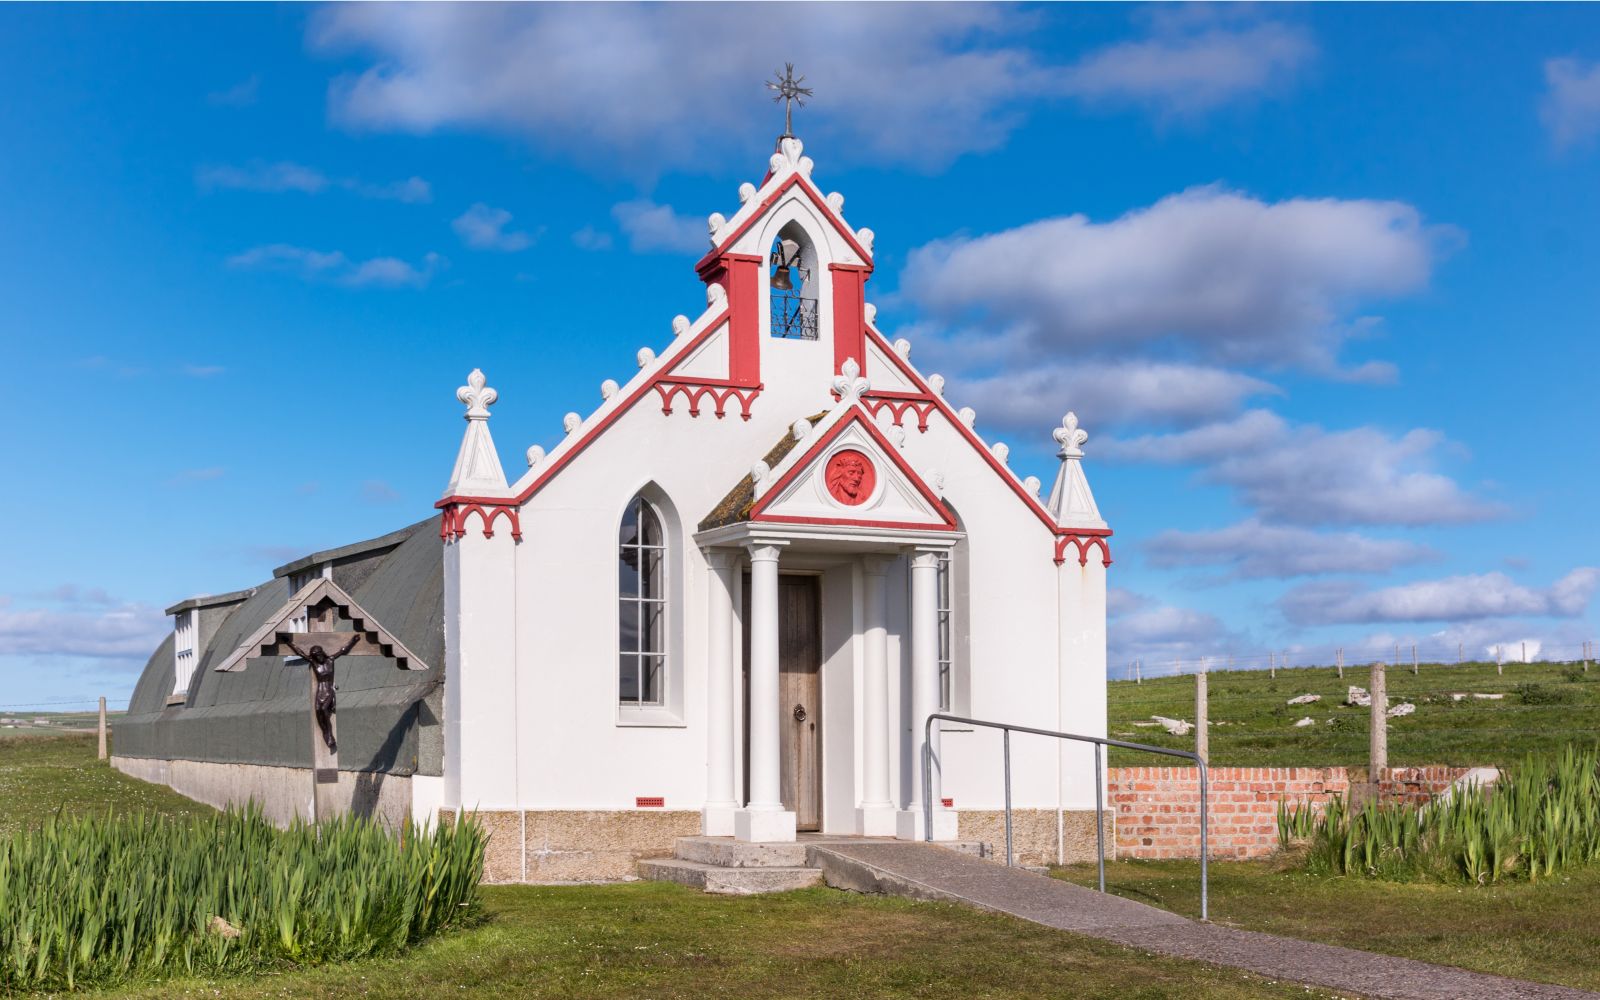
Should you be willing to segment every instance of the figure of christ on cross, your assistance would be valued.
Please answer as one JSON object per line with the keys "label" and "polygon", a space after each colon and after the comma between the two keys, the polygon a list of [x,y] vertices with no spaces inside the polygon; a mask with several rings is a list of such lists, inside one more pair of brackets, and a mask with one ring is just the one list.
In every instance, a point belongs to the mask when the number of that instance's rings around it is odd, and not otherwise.
{"label": "figure of christ on cross", "polygon": [[337,745],[333,730],[333,717],[336,711],[335,661],[349,652],[359,640],[360,634],[355,632],[338,652],[329,654],[319,645],[312,645],[309,651],[302,650],[291,639],[286,643],[296,655],[306,660],[315,677],[316,683],[314,702],[316,721],[330,753],[337,753]]}

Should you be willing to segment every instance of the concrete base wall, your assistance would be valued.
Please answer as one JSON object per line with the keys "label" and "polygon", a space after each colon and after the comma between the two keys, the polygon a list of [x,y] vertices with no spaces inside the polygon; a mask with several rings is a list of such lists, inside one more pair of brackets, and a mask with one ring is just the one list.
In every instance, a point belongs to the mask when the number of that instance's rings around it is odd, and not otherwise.
{"label": "concrete base wall", "polygon": [[[1032,866],[1093,862],[1096,858],[1094,811],[1059,811],[1046,809],[1014,809],[1012,815],[1013,849],[1017,865]],[[959,810],[958,815],[958,837],[962,840],[980,840],[991,845],[995,858],[1003,862],[1005,855],[1005,815],[1003,810]],[[1108,805],[1103,815],[1104,840],[1107,859],[1115,857],[1115,815]]]}
{"label": "concrete base wall", "polygon": [[[148,782],[164,784],[188,798],[220,808],[257,802],[266,818],[280,826],[287,826],[294,818],[310,819],[313,772],[305,768],[153,758],[111,756],[111,764],[121,772]],[[396,826],[411,816],[411,777],[380,773],[339,771],[337,785],[324,787],[324,795],[330,797],[336,810],[380,818]]]}
{"label": "concrete base wall", "polygon": [[[672,856],[677,839],[701,834],[700,811],[667,810],[499,810],[478,812],[476,816],[489,835],[485,873],[485,882],[541,882],[612,881],[636,877],[636,864],[640,859]],[[439,809],[440,822],[454,821],[454,810]]]}

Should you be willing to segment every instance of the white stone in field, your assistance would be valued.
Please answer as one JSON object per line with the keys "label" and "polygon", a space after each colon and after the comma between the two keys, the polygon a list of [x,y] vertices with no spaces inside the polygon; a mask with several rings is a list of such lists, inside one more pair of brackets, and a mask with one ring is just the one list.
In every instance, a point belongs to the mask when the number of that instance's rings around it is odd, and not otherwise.
{"label": "white stone in field", "polygon": [[1296,728],[1302,728],[1315,725],[1315,721],[1309,717],[1303,717],[1292,724]]}
{"label": "white stone in field", "polygon": [[1393,718],[1407,716],[1416,712],[1416,705],[1412,703],[1407,702],[1393,706],[1387,710],[1387,716]]}
{"label": "white stone in field", "polygon": [[1352,706],[1371,707],[1371,696],[1367,689],[1357,686],[1349,686],[1345,704]]}
{"label": "white stone in field", "polygon": [[1195,725],[1189,721],[1157,716],[1150,717],[1171,735],[1184,736],[1192,732]]}
{"label": "white stone in field", "polygon": [[1308,704],[1320,701],[1321,695],[1307,693],[1288,700],[1285,704],[1292,705],[1299,705]]}

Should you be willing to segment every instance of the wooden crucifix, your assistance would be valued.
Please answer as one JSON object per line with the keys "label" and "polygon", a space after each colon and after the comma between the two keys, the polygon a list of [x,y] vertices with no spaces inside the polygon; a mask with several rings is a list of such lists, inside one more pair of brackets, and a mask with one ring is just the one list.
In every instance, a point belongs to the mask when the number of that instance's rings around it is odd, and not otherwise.
{"label": "wooden crucifix", "polygon": [[[372,655],[392,658],[400,669],[424,670],[428,668],[328,578],[310,582],[216,669],[226,672],[242,669],[251,657],[300,657],[307,666],[310,698],[309,729],[313,781],[309,812],[313,822],[333,815],[339,774],[335,661],[349,655]],[[348,623],[348,630],[339,629],[342,623]]]}

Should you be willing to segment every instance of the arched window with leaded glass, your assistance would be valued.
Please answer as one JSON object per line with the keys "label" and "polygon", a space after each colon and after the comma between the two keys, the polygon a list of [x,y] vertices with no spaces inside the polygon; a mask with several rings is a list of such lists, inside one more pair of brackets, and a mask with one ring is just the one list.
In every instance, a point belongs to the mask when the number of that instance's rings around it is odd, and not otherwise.
{"label": "arched window with leaded glass", "polygon": [[619,527],[619,601],[618,605],[619,699],[624,707],[660,706],[665,703],[669,648],[668,552],[661,514],[641,493],[629,501]]}

